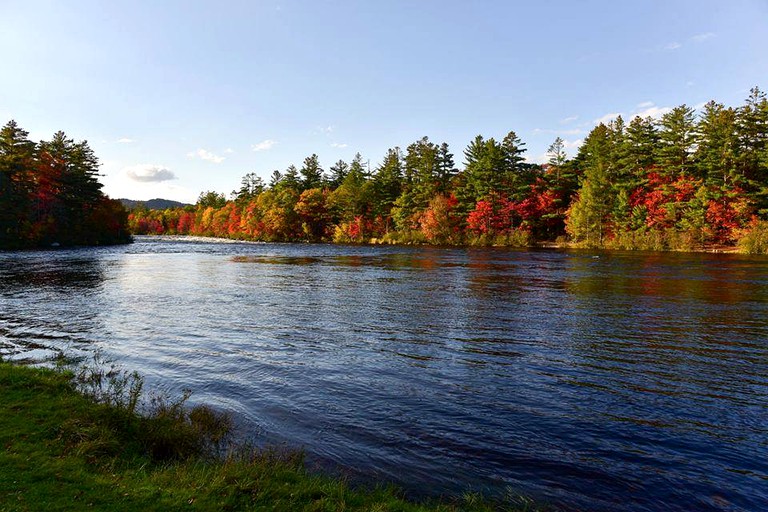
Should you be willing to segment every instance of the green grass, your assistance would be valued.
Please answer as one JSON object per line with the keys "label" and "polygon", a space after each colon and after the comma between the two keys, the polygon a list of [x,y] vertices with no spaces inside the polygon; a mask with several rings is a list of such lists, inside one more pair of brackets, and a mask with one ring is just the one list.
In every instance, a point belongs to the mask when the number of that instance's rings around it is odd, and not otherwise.
{"label": "green grass", "polygon": [[[504,503],[489,503],[470,493],[449,502],[417,503],[406,501],[392,488],[354,489],[343,481],[307,472],[297,454],[283,454],[242,448],[225,457],[220,456],[220,446],[230,425],[227,417],[204,408],[186,409],[182,401],[153,400],[148,412],[139,417],[134,410],[141,387],[135,376],[117,372],[101,372],[102,377],[14,365],[0,362],[0,511],[141,510],[216,510],[342,511],[351,510],[384,511],[534,510],[529,500],[512,497]],[[114,385],[123,386],[118,395],[114,393]],[[91,387],[82,387],[90,377]]]}

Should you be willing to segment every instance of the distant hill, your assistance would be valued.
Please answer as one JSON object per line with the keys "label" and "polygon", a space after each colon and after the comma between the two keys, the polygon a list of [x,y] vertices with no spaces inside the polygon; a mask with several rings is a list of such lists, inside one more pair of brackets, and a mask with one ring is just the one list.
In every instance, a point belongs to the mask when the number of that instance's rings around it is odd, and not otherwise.
{"label": "distant hill", "polygon": [[191,206],[190,204],[176,201],[158,198],[142,201],[141,201],[122,198],[118,200],[129,210],[134,208],[141,204],[145,206],[147,209],[154,210],[163,210],[169,208],[173,208]]}

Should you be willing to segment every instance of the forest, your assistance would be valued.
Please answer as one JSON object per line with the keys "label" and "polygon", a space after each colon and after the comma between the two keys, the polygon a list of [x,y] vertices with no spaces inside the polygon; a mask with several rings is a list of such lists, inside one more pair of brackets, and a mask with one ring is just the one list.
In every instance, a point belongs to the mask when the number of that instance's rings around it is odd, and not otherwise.
{"label": "forest", "polygon": [[512,130],[499,139],[479,135],[464,148],[463,169],[459,169],[448,145],[421,138],[404,148],[393,147],[372,171],[359,153],[350,163],[340,160],[325,171],[314,153],[300,165],[274,171],[268,184],[255,173],[244,175],[240,188],[227,197],[218,192],[202,192],[195,207],[161,210],[134,209],[128,218],[131,231],[137,234],[187,234],[267,241],[330,241],[342,243],[425,243],[441,245],[483,245],[526,246],[549,243],[579,247],[660,250],[700,250],[741,245],[746,252],[765,252],[768,239],[768,102],[765,93],[754,87],[742,106],[732,108],[711,100],[698,111],[682,104],[657,119],[635,117],[628,122],[621,118],[594,126],[573,158],[566,155],[564,141],[558,137],[550,146],[546,165],[525,163],[525,144]]}
{"label": "forest", "polygon": [[98,180],[99,161],[86,141],[76,142],[59,130],[50,140],[37,143],[29,140],[27,132],[19,127],[15,121],[10,121],[0,129],[0,250],[58,246],[115,244],[131,241],[128,229],[128,213],[119,201],[111,200],[103,194]]}

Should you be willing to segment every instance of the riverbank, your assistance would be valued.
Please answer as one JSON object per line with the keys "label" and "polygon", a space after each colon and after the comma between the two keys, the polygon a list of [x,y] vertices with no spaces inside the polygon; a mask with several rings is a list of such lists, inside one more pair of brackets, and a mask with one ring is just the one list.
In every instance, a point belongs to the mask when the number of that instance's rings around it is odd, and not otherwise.
{"label": "riverbank", "polygon": [[252,450],[241,446],[225,457],[215,455],[227,425],[226,417],[205,408],[186,410],[181,402],[153,401],[154,407],[149,415],[140,416],[134,412],[141,382],[126,374],[110,377],[114,383],[127,385],[127,389],[108,396],[105,403],[98,403],[75,388],[71,374],[48,369],[26,367],[0,361],[0,488],[0,511],[71,510],[87,508],[91,510],[314,510],[443,511],[466,510],[532,510],[530,503],[496,505],[485,503],[472,493],[452,502],[416,503],[405,500],[393,488],[354,489],[343,481],[307,472],[299,455]]}

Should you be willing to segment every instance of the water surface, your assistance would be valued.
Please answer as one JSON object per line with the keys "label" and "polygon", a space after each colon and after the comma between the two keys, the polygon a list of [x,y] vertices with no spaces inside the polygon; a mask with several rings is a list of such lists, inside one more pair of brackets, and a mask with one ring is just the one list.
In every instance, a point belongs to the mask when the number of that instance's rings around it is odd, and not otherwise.
{"label": "water surface", "polygon": [[0,253],[0,354],[15,359],[44,359],[63,349],[73,355],[101,350],[127,368],[140,370],[151,386],[171,390],[192,389],[193,399],[235,412],[245,433],[265,442],[305,448],[310,463],[358,478],[394,481],[415,495],[481,490],[491,494],[520,493],[570,509],[645,511],[652,510],[768,510],[768,259],[730,255],[529,251],[226,243],[142,237],[128,247],[12,253]]}

